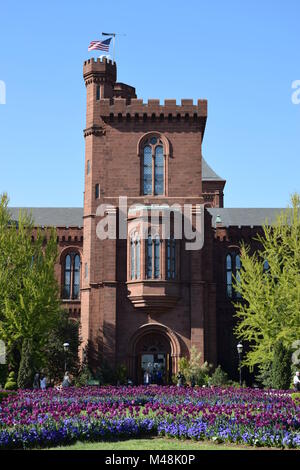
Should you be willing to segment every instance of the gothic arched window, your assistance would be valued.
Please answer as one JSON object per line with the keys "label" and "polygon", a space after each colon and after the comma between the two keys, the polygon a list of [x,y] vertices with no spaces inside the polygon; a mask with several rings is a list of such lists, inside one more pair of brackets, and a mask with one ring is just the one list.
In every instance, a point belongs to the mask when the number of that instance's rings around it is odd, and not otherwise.
{"label": "gothic arched window", "polygon": [[235,253],[229,253],[226,257],[226,289],[228,298],[233,298],[240,299],[241,295],[239,291],[233,288],[232,282],[234,277],[237,285],[239,283],[240,279],[241,264],[240,255]]}
{"label": "gothic arched window", "polygon": [[63,276],[64,281],[63,290],[63,294],[62,292],[63,299],[75,299],[73,300],[79,299],[80,293],[80,255],[76,252],[68,253],[64,259],[64,263],[63,268],[64,269]]}
{"label": "gothic arched window", "polygon": [[145,195],[152,194],[152,150],[150,146],[146,145],[144,148],[143,157],[144,161],[143,162],[143,194]]}
{"label": "gothic arched window", "polygon": [[175,279],[176,277],[176,240],[173,238],[169,238],[171,239],[167,239],[167,279]]}
{"label": "gothic arched window", "polygon": [[230,254],[228,254],[226,258],[226,280],[227,296],[231,298],[232,296],[232,259]]}
{"label": "gothic arched window", "polygon": [[143,195],[161,195],[165,194],[165,164],[164,149],[163,145],[162,140],[155,136],[152,136],[146,140],[143,144],[142,149],[142,155],[143,159],[142,170],[143,174],[142,176],[143,186],[142,191]]}
{"label": "gothic arched window", "polygon": [[154,176],[154,194],[156,195],[160,195],[164,194],[164,162],[163,147],[159,144],[155,149],[155,155],[154,159],[155,161],[154,165],[155,169]]}
{"label": "gothic arched window", "polygon": [[71,294],[71,256],[69,255],[67,255],[65,259],[64,276],[64,281],[63,298],[69,299]]}
{"label": "gothic arched window", "polygon": [[147,274],[147,278],[150,279],[152,278],[152,258],[153,260],[152,253],[152,237],[150,236],[148,236],[147,243],[147,271],[146,269]]}
{"label": "gothic arched window", "polygon": [[138,279],[140,278],[140,248],[141,244],[140,239],[139,237],[135,237],[135,235],[131,235],[130,246],[130,267],[131,265],[130,274],[131,280]]}
{"label": "gothic arched window", "polygon": [[155,238],[154,247],[154,278],[156,279],[160,278],[160,241],[159,237],[157,237]]}

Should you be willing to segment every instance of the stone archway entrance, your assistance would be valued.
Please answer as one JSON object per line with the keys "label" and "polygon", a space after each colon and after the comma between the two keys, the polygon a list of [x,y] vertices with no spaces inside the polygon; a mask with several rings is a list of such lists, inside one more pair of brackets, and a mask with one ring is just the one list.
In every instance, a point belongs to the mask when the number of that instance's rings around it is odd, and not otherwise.
{"label": "stone archway entrance", "polygon": [[156,333],[149,333],[140,338],[136,345],[137,375],[138,383],[144,383],[148,373],[149,381],[151,383],[160,385],[170,383],[172,374],[171,351],[170,343],[162,334]]}
{"label": "stone archway entrance", "polygon": [[150,378],[150,383],[163,384],[171,383],[172,374],[177,373],[178,360],[180,356],[180,345],[176,334],[163,325],[159,324],[147,324],[139,328],[130,341],[130,349],[129,354],[130,360],[129,369],[131,376],[137,384],[143,384],[146,378],[146,373]]}

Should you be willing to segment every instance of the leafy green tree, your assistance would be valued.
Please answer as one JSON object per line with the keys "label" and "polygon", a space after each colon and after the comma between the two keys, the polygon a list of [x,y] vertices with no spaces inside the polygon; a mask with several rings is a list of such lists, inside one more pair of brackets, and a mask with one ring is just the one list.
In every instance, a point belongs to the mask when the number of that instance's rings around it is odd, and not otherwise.
{"label": "leafy green tree", "polygon": [[185,356],[179,360],[179,368],[180,372],[184,375],[186,381],[191,384],[194,381],[197,385],[201,386],[206,384],[208,380],[209,374],[211,367],[207,362],[202,363],[201,358],[201,353],[196,350],[198,349],[194,346],[192,346],[190,352],[190,356],[188,360]]}
{"label": "leafy green tree", "polygon": [[281,389],[289,389],[291,382],[291,351],[287,349],[283,346],[282,342],[279,342],[274,349],[274,353],[272,365],[272,388]]}
{"label": "leafy green tree", "polygon": [[32,349],[31,356],[37,368],[42,360],[41,352],[50,332],[56,324],[61,312],[58,283],[55,277],[55,264],[57,257],[57,236],[55,230],[35,230],[32,218],[25,212],[20,211],[18,222],[13,222],[8,208],[8,197],[4,193],[0,198],[0,338],[5,342],[9,358],[14,363],[14,367],[18,368],[24,340],[29,340]]}
{"label": "leafy green tree", "polygon": [[[294,194],[291,199],[292,205],[278,215],[276,222],[270,226],[266,224],[263,228],[263,235],[256,237],[262,247],[259,251],[251,255],[249,246],[241,245],[241,258],[242,268],[239,280],[235,280],[235,289],[241,294],[243,301],[235,303],[238,322],[235,331],[237,337],[249,343],[249,350],[246,354],[243,362],[251,368],[257,364],[260,371],[264,373],[272,362],[274,349],[278,343],[282,343],[284,348],[289,349],[294,341],[300,338],[300,220],[299,208],[300,204],[300,198],[299,194]],[[266,259],[269,267],[266,269]]]}
{"label": "leafy green tree", "polygon": [[[61,382],[63,378],[65,370],[65,359],[68,372],[77,377],[80,369],[78,353],[81,342],[79,327],[79,323],[69,318],[68,313],[64,310],[60,315],[55,326],[50,332],[42,350],[43,361],[41,362],[44,374],[46,375],[51,383]],[[64,351],[63,345],[66,341],[70,344],[67,352]]]}
{"label": "leafy green tree", "polygon": [[29,339],[24,339],[23,341],[21,355],[21,360],[18,373],[18,380],[17,378],[18,387],[24,389],[32,387],[34,374],[34,369],[32,357],[32,348]]}
{"label": "leafy green tree", "polygon": [[209,380],[209,384],[214,386],[218,386],[220,387],[228,384],[229,382],[228,374],[224,371],[222,369],[220,365],[218,365],[218,366],[213,373],[210,379]]}

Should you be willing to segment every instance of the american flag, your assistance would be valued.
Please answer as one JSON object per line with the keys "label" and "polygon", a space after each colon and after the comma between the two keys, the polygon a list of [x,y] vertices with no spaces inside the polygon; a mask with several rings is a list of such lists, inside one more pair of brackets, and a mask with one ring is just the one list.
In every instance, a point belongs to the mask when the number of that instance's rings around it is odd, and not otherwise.
{"label": "american flag", "polygon": [[91,41],[91,42],[88,48],[88,51],[96,50],[100,50],[108,52],[109,50],[110,42],[112,38],[109,38],[103,41]]}

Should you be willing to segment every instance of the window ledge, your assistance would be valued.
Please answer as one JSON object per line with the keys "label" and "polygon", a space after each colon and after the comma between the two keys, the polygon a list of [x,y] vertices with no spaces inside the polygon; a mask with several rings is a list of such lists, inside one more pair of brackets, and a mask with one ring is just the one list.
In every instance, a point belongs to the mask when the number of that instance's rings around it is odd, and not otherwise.
{"label": "window ledge", "polygon": [[180,297],[181,284],[175,281],[158,279],[148,280],[135,280],[126,282],[128,291],[127,295],[129,299],[136,308],[143,308],[147,307],[152,309],[171,308],[175,305]]}

